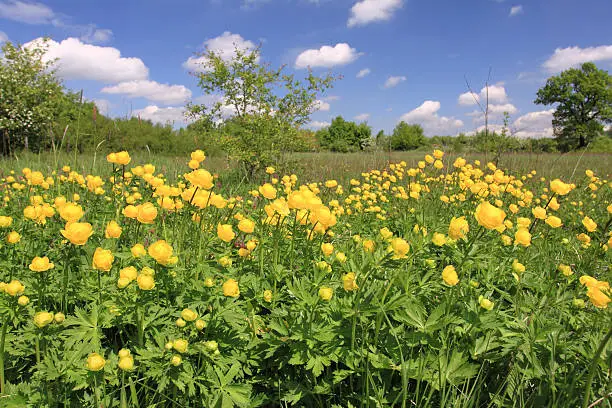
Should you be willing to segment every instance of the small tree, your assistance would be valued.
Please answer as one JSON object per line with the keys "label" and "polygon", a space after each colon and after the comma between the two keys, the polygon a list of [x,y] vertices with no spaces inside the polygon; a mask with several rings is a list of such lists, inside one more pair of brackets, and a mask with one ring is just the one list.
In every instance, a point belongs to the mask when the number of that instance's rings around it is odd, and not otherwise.
{"label": "small tree", "polygon": [[556,112],[554,112],[553,125],[559,148],[565,151],[584,147],[596,136],[603,133],[603,123],[612,123],[612,76],[606,71],[599,69],[592,63],[583,63],[580,69],[572,68],[548,79],[546,84],[537,93],[536,104],[550,105],[557,104]]}
{"label": "small tree", "polygon": [[52,61],[44,62],[43,57],[47,49],[46,40],[36,46],[30,47],[24,47],[7,42],[2,46],[3,56],[0,60],[0,131],[2,139],[0,150],[4,155],[10,154],[13,150],[21,148],[38,148],[43,136],[48,133],[49,127],[63,106],[66,98],[60,80],[56,77]]}
{"label": "small tree", "polygon": [[218,126],[220,132],[210,132],[230,158],[238,161],[243,167],[248,176],[252,176],[258,170],[276,161],[282,152],[293,150],[294,145],[299,127],[307,123],[311,114],[317,107],[317,95],[323,92],[331,86],[335,78],[331,75],[320,77],[314,75],[310,70],[303,81],[296,80],[293,75],[283,74],[284,66],[274,69],[259,62],[260,49],[246,50],[235,47],[233,57],[228,59],[216,51],[208,49],[201,55],[201,70],[191,73],[197,78],[199,87],[208,95],[217,100],[211,104],[188,104],[188,115],[196,120],[196,127],[200,124],[205,128],[210,129],[211,124]]}
{"label": "small tree", "polygon": [[427,144],[423,128],[419,125],[410,125],[403,121],[397,124],[393,131],[391,138],[391,148],[394,150],[413,150]]}
{"label": "small tree", "polygon": [[322,129],[317,132],[317,137],[321,146],[326,149],[338,152],[345,152],[362,150],[370,144],[371,140],[371,127],[365,123],[356,124],[355,122],[345,120],[341,115],[333,119],[330,126]]}

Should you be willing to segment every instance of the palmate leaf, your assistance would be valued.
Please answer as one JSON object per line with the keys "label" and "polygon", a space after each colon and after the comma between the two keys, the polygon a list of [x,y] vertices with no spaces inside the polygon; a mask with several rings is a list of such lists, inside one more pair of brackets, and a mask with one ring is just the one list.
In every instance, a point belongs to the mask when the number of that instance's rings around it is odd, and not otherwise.
{"label": "palmate leaf", "polygon": [[89,343],[95,349],[100,349],[103,337],[102,328],[106,328],[111,327],[112,317],[104,308],[93,305],[87,310],[79,308],[75,308],[75,315],[67,317],[64,324],[69,327],[62,332],[62,336],[65,340],[66,348],[72,348],[76,343],[81,342]]}

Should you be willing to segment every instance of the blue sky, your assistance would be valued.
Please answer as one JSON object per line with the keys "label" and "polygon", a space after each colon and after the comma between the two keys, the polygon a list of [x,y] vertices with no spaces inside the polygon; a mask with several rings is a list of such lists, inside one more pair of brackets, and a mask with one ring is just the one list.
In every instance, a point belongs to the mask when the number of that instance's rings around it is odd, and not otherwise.
{"label": "blue sky", "polygon": [[552,108],[533,105],[534,94],[549,76],[586,61],[595,61],[600,68],[612,70],[612,31],[609,18],[612,14],[612,0],[373,0],[166,0],[44,1],[0,0],[0,41],[11,41],[25,44],[44,36],[50,37],[49,58],[59,58],[59,71],[69,89],[83,89],[87,98],[97,102],[102,112],[114,116],[136,115],[159,122],[171,121],[178,127],[182,122],[183,107],[187,100],[206,101],[188,70],[197,68],[193,54],[207,45],[230,56],[234,44],[247,48],[262,44],[262,59],[276,66],[282,64],[298,76],[304,75],[308,65],[321,74],[329,71],[344,76],[322,99],[309,127],[316,128],[326,125],[337,114],[356,121],[367,120],[375,132],[382,128],[389,133],[399,120],[422,124],[428,135],[471,132],[483,125],[483,118],[474,102],[480,96],[467,94],[466,77],[477,94],[481,91],[491,68],[489,99],[492,123],[500,125],[503,111],[511,113],[510,129],[520,137],[542,137],[551,135]]}

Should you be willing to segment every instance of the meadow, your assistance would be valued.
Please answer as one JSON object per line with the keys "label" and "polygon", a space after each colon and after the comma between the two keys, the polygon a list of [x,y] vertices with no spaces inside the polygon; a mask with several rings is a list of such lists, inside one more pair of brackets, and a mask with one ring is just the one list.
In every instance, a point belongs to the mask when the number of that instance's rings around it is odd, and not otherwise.
{"label": "meadow", "polygon": [[291,154],[255,182],[242,178],[226,160],[196,150],[189,158],[117,152],[106,155],[22,154],[0,161],[2,204],[0,211],[0,407],[265,407],[288,406],[339,407],[612,407],[612,314],[610,305],[612,272],[612,199],[609,154],[505,154],[497,159],[483,154],[449,154],[435,152],[334,154]]}

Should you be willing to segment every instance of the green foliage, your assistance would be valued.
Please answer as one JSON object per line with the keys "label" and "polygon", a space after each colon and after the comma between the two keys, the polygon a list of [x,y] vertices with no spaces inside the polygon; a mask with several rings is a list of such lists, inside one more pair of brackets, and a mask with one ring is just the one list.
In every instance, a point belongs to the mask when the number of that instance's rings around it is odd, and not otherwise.
{"label": "green foliage", "polygon": [[291,75],[283,74],[284,66],[274,70],[266,64],[260,63],[260,49],[244,50],[236,47],[232,58],[228,60],[219,53],[210,49],[204,52],[200,70],[192,73],[198,79],[198,85],[204,93],[212,98],[215,102],[207,104],[189,104],[188,109],[190,116],[196,120],[195,129],[206,130],[217,129],[207,135],[227,152],[230,158],[238,161],[249,175],[274,162],[282,152],[303,149],[297,136],[299,127],[305,124],[316,107],[316,96],[330,87],[335,79],[332,75],[317,77],[310,70],[302,82]]}
{"label": "green foliage", "polygon": [[423,128],[419,125],[410,125],[402,121],[397,124],[393,131],[391,138],[391,146],[393,150],[414,150],[427,144],[427,139],[425,138]]}
{"label": "green foliage", "polygon": [[316,135],[320,145],[324,149],[336,152],[348,152],[362,150],[371,143],[371,128],[366,122],[358,124],[351,121],[346,121],[341,115],[333,119],[330,126],[319,130]]}
{"label": "green foliage", "polygon": [[599,69],[592,63],[583,63],[580,69],[574,68],[569,69],[556,76],[549,78],[545,86],[538,91],[535,103],[546,105],[558,104],[554,115],[553,123],[560,150],[567,151],[584,147],[598,135],[603,133],[603,123],[612,123],[612,77],[607,71]]}

